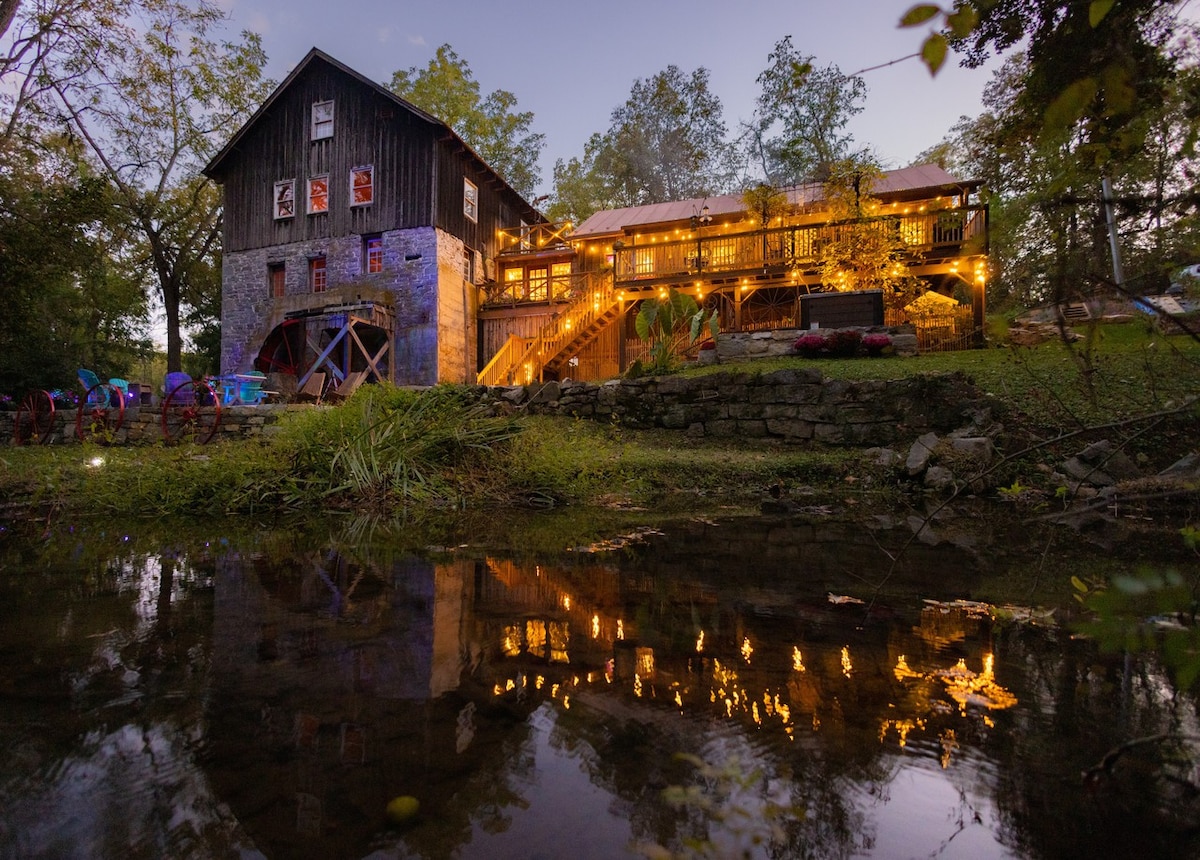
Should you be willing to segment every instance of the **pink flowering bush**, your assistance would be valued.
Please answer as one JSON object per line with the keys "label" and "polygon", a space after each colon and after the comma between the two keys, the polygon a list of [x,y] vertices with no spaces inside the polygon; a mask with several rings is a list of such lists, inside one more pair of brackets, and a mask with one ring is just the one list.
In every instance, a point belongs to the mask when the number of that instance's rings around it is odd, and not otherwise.
{"label": "pink flowering bush", "polygon": [[821,334],[809,333],[801,336],[793,345],[796,352],[811,358],[820,356],[823,353],[827,352],[829,348],[826,337]]}
{"label": "pink flowering bush", "polygon": [[883,351],[892,345],[891,337],[884,333],[873,333],[867,335],[862,338],[862,345],[867,351],[869,355],[874,356],[882,355]]}

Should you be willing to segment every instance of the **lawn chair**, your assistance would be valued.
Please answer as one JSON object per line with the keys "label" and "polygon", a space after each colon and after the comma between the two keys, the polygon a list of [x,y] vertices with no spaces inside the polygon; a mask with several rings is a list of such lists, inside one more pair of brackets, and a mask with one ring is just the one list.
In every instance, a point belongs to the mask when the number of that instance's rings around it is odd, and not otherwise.
{"label": "lawn chair", "polygon": [[317,403],[321,402],[323,395],[326,376],[325,372],[313,372],[303,387],[297,394],[297,401],[304,402],[308,401]]}
{"label": "lawn chair", "polygon": [[[127,404],[129,403],[129,385],[128,381],[122,378],[111,378],[107,381],[114,390],[113,397],[118,397]],[[116,406],[117,402],[110,402],[110,406]]]}
{"label": "lawn chair", "polygon": [[83,368],[77,369],[77,378],[84,390],[85,394],[85,403],[90,398],[98,401],[89,405],[107,405],[99,400],[107,400],[107,390],[97,387],[101,385],[101,381],[95,373],[90,370]]}

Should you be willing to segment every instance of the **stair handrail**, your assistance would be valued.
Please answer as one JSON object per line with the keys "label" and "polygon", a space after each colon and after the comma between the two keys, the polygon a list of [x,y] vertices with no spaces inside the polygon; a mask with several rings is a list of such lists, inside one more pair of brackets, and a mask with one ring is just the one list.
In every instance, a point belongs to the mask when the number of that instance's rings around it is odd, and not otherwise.
{"label": "stair handrail", "polygon": [[[515,335],[511,337],[478,376],[479,384],[528,384],[540,376],[545,366],[559,354],[602,313],[607,313],[617,301],[616,291],[608,282],[602,282],[593,288],[589,288],[565,309],[542,325],[522,353],[501,372],[494,370],[498,358],[511,344]],[[490,371],[493,382],[484,381],[484,371]],[[526,371],[522,380],[519,373],[522,368]]]}

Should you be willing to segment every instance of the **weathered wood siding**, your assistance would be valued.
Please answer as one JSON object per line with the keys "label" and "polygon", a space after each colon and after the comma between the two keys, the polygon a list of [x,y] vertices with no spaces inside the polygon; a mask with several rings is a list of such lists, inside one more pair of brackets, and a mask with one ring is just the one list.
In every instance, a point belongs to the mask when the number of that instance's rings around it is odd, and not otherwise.
{"label": "weathered wood siding", "polygon": [[[220,165],[215,178],[224,186],[224,246],[227,252],[284,245],[318,239],[427,226],[438,226],[487,258],[474,280],[482,282],[498,249],[498,229],[534,219],[529,205],[485,168],[442,126],[430,122],[381,91],[318,59],[311,62],[252,125]],[[350,169],[373,165],[374,201],[370,206],[350,206]],[[311,141],[311,115],[313,103],[334,100],[333,137],[318,141]],[[307,215],[307,179],[328,174],[329,205],[327,213]],[[286,219],[274,219],[274,184],[294,178],[296,215]],[[463,177],[470,179],[478,188],[478,222],[471,221],[463,211]]]}

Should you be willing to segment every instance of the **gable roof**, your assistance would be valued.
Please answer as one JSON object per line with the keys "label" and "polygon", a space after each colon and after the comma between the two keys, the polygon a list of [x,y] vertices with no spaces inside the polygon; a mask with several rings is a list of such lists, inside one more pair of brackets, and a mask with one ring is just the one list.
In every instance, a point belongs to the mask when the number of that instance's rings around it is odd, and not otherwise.
{"label": "gable roof", "polygon": [[317,48],[313,47],[233,136],[210,160],[202,170],[202,174],[220,183],[224,163],[235,154],[241,141],[300,75],[314,62],[324,62],[401,108],[439,129],[444,137],[462,149],[483,171],[491,176],[527,208],[526,215],[535,223],[542,223],[546,219],[477,154],[448,124],[411,103]]}
{"label": "gable roof", "polygon": [[[627,228],[686,220],[707,206],[712,217],[741,214],[747,210],[739,193],[607,210],[595,213],[583,221],[572,234],[572,239],[585,239],[618,234]],[[918,197],[935,191],[955,193],[976,188],[981,182],[959,180],[936,164],[925,164],[885,172],[871,190],[874,195],[894,197]],[[799,208],[819,202],[823,197],[823,183],[810,183],[781,189],[790,207]]]}

